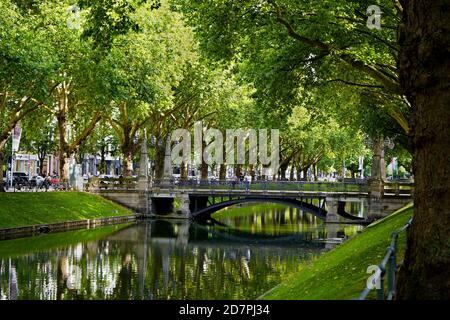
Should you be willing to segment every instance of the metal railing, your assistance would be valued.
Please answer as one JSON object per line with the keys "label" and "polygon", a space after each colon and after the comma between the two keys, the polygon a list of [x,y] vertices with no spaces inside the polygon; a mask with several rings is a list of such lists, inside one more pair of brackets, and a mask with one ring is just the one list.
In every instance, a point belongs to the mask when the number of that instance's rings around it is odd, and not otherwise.
{"label": "metal railing", "polygon": [[133,190],[137,189],[137,184],[138,178],[125,177],[123,178],[92,178],[87,181],[89,182],[84,185],[85,190],[90,190],[94,189],[101,190]]}
{"label": "metal railing", "polygon": [[[192,179],[187,181],[179,180],[173,180],[169,181],[161,180],[152,180],[152,186],[158,188],[163,188],[190,189],[197,190],[204,189],[233,191],[231,190],[264,191],[268,190],[281,191],[312,192],[330,192],[360,194],[368,194],[370,190],[369,185],[366,180],[358,179],[350,181],[335,182],[323,181],[283,181],[261,180],[254,181],[226,180],[197,180]],[[130,190],[137,189],[137,184],[138,178],[123,177],[125,178],[91,178],[85,186],[86,190],[98,189],[102,190]],[[383,194],[411,196],[413,191],[413,185],[410,183],[384,183],[383,190]]]}
{"label": "metal railing", "polygon": [[4,187],[5,191],[10,192],[36,192],[59,191],[66,191],[70,190],[68,182],[52,182],[54,183],[43,182],[39,184],[28,182],[30,181],[24,181],[26,182],[15,183],[11,186],[5,184]]}
{"label": "metal railing", "polygon": [[[301,191],[324,192],[343,192],[368,193],[368,187],[367,183],[327,182],[290,181],[273,181],[261,180],[252,182],[248,181],[230,180],[210,180],[206,181],[198,180],[191,180],[185,181],[179,180],[174,182],[174,187],[182,189],[192,189],[196,190],[201,189],[226,190],[267,190],[290,191]],[[156,187],[164,187],[164,181],[154,180],[152,185]]]}
{"label": "metal railing", "polygon": [[[397,243],[399,235],[403,232],[408,231],[412,223],[412,218],[410,218],[406,225],[400,229],[392,233],[390,246],[387,249],[386,255],[382,261],[378,266],[378,274],[369,278],[374,283],[376,283],[377,299],[380,300],[391,300],[395,297],[396,275],[399,265],[397,262]],[[365,300],[368,295],[373,288],[369,288],[367,285],[366,287],[359,296],[358,300]],[[385,294],[385,277],[387,273],[387,291]]]}

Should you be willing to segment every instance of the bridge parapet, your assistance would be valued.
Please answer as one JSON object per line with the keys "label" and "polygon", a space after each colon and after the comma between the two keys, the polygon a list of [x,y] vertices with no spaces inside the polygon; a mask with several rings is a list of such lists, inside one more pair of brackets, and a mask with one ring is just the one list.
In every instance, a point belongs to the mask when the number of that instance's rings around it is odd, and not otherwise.
{"label": "bridge parapet", "polygon": [[129,177],[123,178],[100,178],[94,177],[89,180],[85,185],[85,191],[108,190],[138,190],[138,179]]}
{"label": "bridge parapet", "polygon": [[[247,181],[224,180],[212,180],[204,181],[191,180],[187,181],[176,181],[173,186],[178,189],[189,189],[193,190],[200,189],[229,190],[268,190],[291,191],[302,191],[327,192],[331,191],[338,192],[357,192],[364,193],[368,192],[368,185],[365,181],[349,182],[319,182],[297,181],[271,181],[263,180],[251,182]],[[160,186],[164,185],[162,181],[155,180],[153,184],[155,186]]]}
{"label": "bridge parapet", "polygon": [[[375,190],[372,190],[373,184],[366,181],[344,182],[318,182],[296,181],[257,181],[252,183],[245,181],[198,181],[194,180],[188,181],[177,181],[168,186],[166,181],[154,180],[151,187],[146,189],[150,192],[154,190],[167,189],[174,190],[190,190],[194,191],[201,190],[210,190],[219,192],[225,190],[232,192],[240,192],[244,191],[253,192],[271,192],[280,191],[280,193],[292,191],[321,193],[326,194],[332,193],[353,194],[366,194],[370,193],[377,197],[390,196],[412,196],[413,192],[413,183],[409,182],[405,183],[397,182],[381,182],[377,189],[379,194],[375,195]],[[143,188],[138,183],[138,178],[92,178],[86,185],[86,191],[95,190],[139,190]]]}
{"label": "bridge parapet", "polygon": [[412,196],[414,191],[414,183],[412,182],[385,182],[383,185],[383,196]]}
{"label": "bridge parapet", "polygon": [[[248,200],[255,199],[287,202],[297,198],[301,202],[319,199],[319,203],[326,203],[328,210],[327,222],[337,222],[338,215],[343,216],[339,206],[348,202],[365,201],[368,205],[368,219],[374,219],[388,215],[411,200],[413,191],[413,183],[381,183],[378,196],[374,196],[371,185],[360,181],[352,182],[258,181],[251,183],[244,181],[181,181],[167,185],[167,182],[155,181],[151,184],[145,185],[144,181],[131,178],[106,178],[93,180],[88,186],[87,191],[94,192],[143,213],[172,210],[174,201],[179,203],[179,213],[186,217],[208,205],[208,201],[212,201],[214,206],[215,199],[229,199]],[[204,204],[199,199],[207,201]]]}

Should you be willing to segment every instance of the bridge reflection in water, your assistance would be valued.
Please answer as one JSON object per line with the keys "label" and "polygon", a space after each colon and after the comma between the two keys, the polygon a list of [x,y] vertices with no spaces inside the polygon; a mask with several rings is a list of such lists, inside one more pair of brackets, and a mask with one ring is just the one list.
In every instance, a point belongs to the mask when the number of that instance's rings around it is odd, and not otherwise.
{"label": "bridge reflection in water", "polygon": [[[93,240],[88,234],[96,230],[83,231],[85,236],[77,236],[73,243],[63,246],[51,243],[51,234],[29,239],[40,249],[21,255],[1,256],[2,245],[14,246],[15,240],[0,242],[0,299],[253,299],[275,286],[292,273],[298,271],[302,261],[307,261],[326,249],[327,244],[319,239],[336,238],[352,235],[363,227],[354,225],[324,224],[322,220],[299,210],[277,205],[260,205],[229,209],[227,215],[233,217],[216,217],[217,223],[204,225],[186,220],[146,220],[127,226]],[[237,215],[239,211],[246,213],[241,216]],[[44,244],[39,247],[39,240]]]}

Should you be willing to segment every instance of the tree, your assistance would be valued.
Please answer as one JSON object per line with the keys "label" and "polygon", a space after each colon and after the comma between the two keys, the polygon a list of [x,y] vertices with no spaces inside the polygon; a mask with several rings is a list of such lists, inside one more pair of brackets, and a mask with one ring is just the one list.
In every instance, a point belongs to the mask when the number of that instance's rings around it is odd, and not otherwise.
{"label": "tree", "polygon": [[415,183],[414,198],[414,220],[408,238],[408,243],[404,266],[400,270],[397,295],[398,299],[450,299],[450,173],[449,151],[450,147],[450,94],[448,88],[450,84],[450,56],[449,52],[450,42],[449,31],[450,12],[448,1],[437,0],[435,1],[411,0],[409,1],[400,1],[402,8],[399,42],[401,48],[399,59],[400,82],[403,90],[412,108],[411,129],[410,139],[413,152],[413,166]]}
{"label": "tree", "polygon": [[[239,126],[246,119],[244,110],[249,111],[250,107],[249,86],[238,84],[231,71],[202,58],[196,53],[195,57],[191,58],[183,73],[183,79],[177,84],[173,86],[173,99],[171,105],[165,110],[151,110],[150,119],[147,126],[148,132],[152,132],[155,142],[155,179],[161,179],[163,174],[165,149],[166,142],[169,135],[174,129],[185,129],[191,131],[191,135],[195,134],[193,128],[196,121],[202,121],[204,132],[208,127],[212,127],[223,130],[222,134],[225,135],[225,129]],[[181,163],[181,180],[188,180],[187,163]],[[207,178],[208,165],[202,161],[201,168],[203,179]]]}
{"label": "tree", "polygon": [[[173,0],[179,9],[185,12],[201,39],[202,48],[215,59],[244,60],[252,62],[253,74],[266,81],[257,81],[257,87],[269,93],[278,92],[278,95],[285,93],[287,98],[292,97],[292,88],[297,88],[300,82],[305,80],[314,81],[318,78],[340,81],[345,84],[386,92],[392,95],[401,95],[395,63],[398,52],[398,47],[395,41],[395,27],[399,19],[396,7],[392,1],[383,1],[381,8],[383,15],[383,27],[379,30],[368,30],[366,10],[372,3],[368,1],[353,1],[339,0],[325,3],[311,0],[305,1],[277,1],[271,0],[259,1],[249,0],[237,2],[232,0],[194,2],[183,0]],[[408,127],[406,118],[399,109],[395,109],[391,112],[407,133]]]}
{"label": "tree", "polygon": [[[255,48],[266,55],[273,48],[282,54],[290,51],[295,63],[301,66],[311,64],[318,58],[329,62],[328,66],[341,67],[343,63],[352,70],[362,72],[357,82],[350,78],[342,78],[350,69],[345,68],[339,79],[344,83],[351,83],[378,90],[382,87],[384,93],[406,96],[406,104],[411,114],[411,120],[407,123],[407,116],[394,109],[395,119],[404,130],[411,135],[415,182],[415,219],[409,238],[409,247],[402,279],[399,283],[399,298],[448,297],[449,287],[449,221],[449,169],[448,152],[449,148],[448,77],[449,72],[448,35],[448,3],[444,1],[416,1],[384,1],[382,9],[386,21],[379,32],[370,32],[362,26],[368,18],[363,13],[370,3],[363,1],[336,1],[325,4],[317,1],[287,1],[282,3],[247,1],[238,3],[229,1],[184,3],[193,22],[197,26],[206,50],[219,56],[233,56],[237,53],[257,56]],[[302,53],[300,57],[287,48],[293,43],[284,38],[286,45],[280,47],[274,39],[272,29],[274,19],[284,28],[289,37],[299,44],[297,52]],[[399,23],[399,12],[403,15],[399,42],[401,51],[395,41],[395,30]],[[257,41],[256,37],[264,31],[265,39]],[[292,61],[289,57],[278,61]],[[243,47],[242,43],[255,45]]]}
{"label": "tree", "polygon": [[119,144],[114,131],[109,124],[104,118],[96,127],[92,133],[80,146],[77,153],[77,163],[82,163],[86,155],[92,155],[100,157],[100,162],[97,168],[100,174],[106,174],[107,170],[106,155],[115,156],[120,155],[119,148]]}
{"label": "tree", "polygon": [[85,141],[95,128],[96,124],[100,121],[106,103],[102,89],[98,82],[102,80],[100,76],[101,70],[95,62],[95,54],[87,43],[80,40],[81,31],[69,28],[67,24],[68,15],[66,4],[41,4],[39,18],[40,30],[49,40],[52,46],[54,56],[58,63],[58,68],[55,74],[55,80],[48,84],[54,89],[52,97],[54,102],[43,107],[57,120],[59,148],[59,171],[62,179],[67,179],[69,159],[75,156],[81,144]]}
{"label": "tree", "polygon": [[108,70],[104,78],[109,90],[111,112],[106,116],[118,138],[124,161],[124,172],[127,177],[132,174],[133,157],[140,145],[141,139],[141,133],[144,128],[150,128],[149,132],[156,136],[159,142],[165,141],[165,135],[161,131],[162,120],[173,116],[173,112],[185,106],[178,105],[174,96],[179,83],[183,80],[184,74],[188,63],[194,63],[197,58],[195,53],[192,30],[184,26],[180,13],[173,13],[167,5],[163,4],[156,10],[150,10],[150,5],[146,5],[136,8],[132,18],[140,25],[140,32],[132,32],[116,36],[112,42],[109,52],[102,60],[103,67]]}
{"label": "tree", "polygon": [[[0,74],[0,177],[3,177],[3,164],[5,160],[5,146],[12,130],[19,121],[49,101],[50,96],[54,88],[44,85],[53,79],[55,67],[55,61],[49,49],[49,44],[47,38],[35,33],[36,19],[23,13],[14,4],[7,0],[0,0],[0,9],[2,13],[0,19],[0,59],[1,63]],[[1,184],[0,191],[4,191]]]}

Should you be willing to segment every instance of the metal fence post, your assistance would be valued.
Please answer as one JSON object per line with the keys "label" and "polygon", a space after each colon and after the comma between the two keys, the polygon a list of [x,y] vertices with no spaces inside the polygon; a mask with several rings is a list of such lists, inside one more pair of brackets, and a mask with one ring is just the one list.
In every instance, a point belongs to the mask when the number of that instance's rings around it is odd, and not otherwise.
{"label": "metal fence post", "polygon": [[380,288],[377,288],[377,299],[380,300],[384,300],[384,278],[385,272],[383,269],[382,272],[380,276]]}
{"label": "metal fence post", "polygon": [[392,299],[395,293],[395,279],[397,266],[396,265],[396,251],[394,248],[393,251],[389,259],[388,272],[388,300]]}
{"label": "metal fence post", "polygon": [[[397,267],[397,261],[396,257],[397,251],[397,243],[399,236],[399,234],[405,231],[407,234],[414,218],[410,218],[406,225],[397,231],[392,233],[392,238],[391,243],[383,260],[380,265],[377,266],[381,269],[380,280],[380,286],[377,290],[377,300],[385,300],[384,287],[384,279],[386,271],[387,271],[388,290],[386,298],[389,300],[393,299],[395,292],[396,277]],[[370,290],[367,286],[362,292],[359,297],[360,300],[364,300],[367,296]]]}

